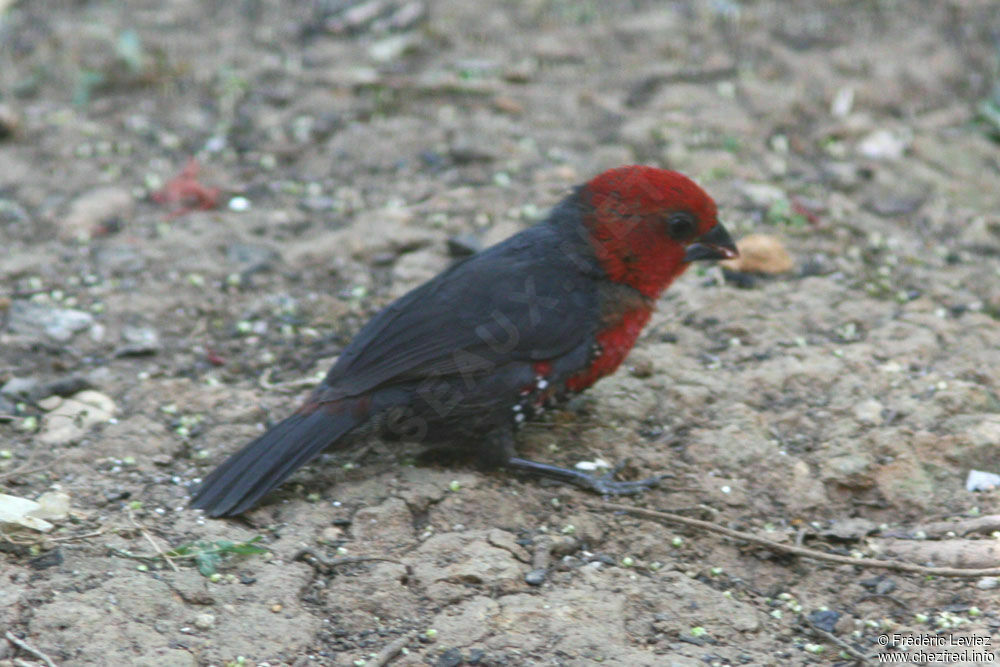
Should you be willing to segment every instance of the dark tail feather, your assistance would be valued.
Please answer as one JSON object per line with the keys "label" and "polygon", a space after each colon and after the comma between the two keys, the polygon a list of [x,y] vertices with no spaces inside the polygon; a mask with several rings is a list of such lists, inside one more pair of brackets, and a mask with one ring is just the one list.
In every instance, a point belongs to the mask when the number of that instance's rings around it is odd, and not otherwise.
{"label": "dark tail feather", "polygon": [[302,414],[296,414],[279,423],[226,460],[203,481],[194,495],[191,507],[205,510],[212,517],[237,515],[256,505],[266,494],[281,483],[297,469],[315,457],[359,424],[361,420],[349,412],[345,414],[331,414],[323,410]]}

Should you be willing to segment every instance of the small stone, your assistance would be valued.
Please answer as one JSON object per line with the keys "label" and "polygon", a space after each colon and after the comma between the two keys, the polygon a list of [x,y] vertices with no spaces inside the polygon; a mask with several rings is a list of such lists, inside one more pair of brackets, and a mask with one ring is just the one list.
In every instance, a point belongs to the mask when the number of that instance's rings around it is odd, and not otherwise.
{"label": "small stone", "polygon": [[379,40],[371,44],[368,48],[368,54],[371,59],[380,63],[387,63],[396,60],[405,53],[413,48],[417,43],[417,39],[416,33],[404,33],[390,36]]}
{"label": "small stone", "polygon": [[25,378],[13,377],[4,384],[0,389],[0,394],[13,399],[31,399],[39,385],[38,380],[33,378]]}
{"label": "small stone", "polygon": [[846,454],[829,458],[826,462],[824,478],[850,488],[868,488],[873,484],[870,475],[872,460],[864,454],[856,453],[854,454]]}
{"label": "small stone", "polygon": [[59,491],[51,491],[42,494],[37,500],[39,507],[35,510],[31,512],[32,516],[42,519],[57,521],[65,519],[68,515],[70,510],[70,496],[68,493]]}
{"label": "small stone", "polygon": [[457,164],[468,164],[480,162],[489,162],[496,159],[495,149],[494,145],[489,143],[485,136],[460,135],[453,139],[448,150],[449,157]]}
{"label": "small stone", "polygon": [[861,169],[858,165],[851,162],[833,161],[824,164],[822,168],[824,173],[830,180],[835,187],[844,190],[850,190],[860,185],[866,178],[867,172]]}
{"label": "small stone", "polygon": [[237,266],[243,273],[254,273],[270,269],[280,257],[276,250],[268,246],[236,242],[226,247],[226,257],[228,262]]}
{"label": "small stone", "polygon": [[13,108],[5,104],[0,104],[0,140],[6,139],[16,134],[22,125],[21,116],[15,112]]}
{"label": "small stone", "polygon": [[215,615],[208,613],[201,613],[195,618],[194,625],[200,629],[205,630],[210,629],[215,624]]}
{"label": "small stone", "polygon": [[975,470],[970,470],[967,477],[965,487],[968,492],[980,491],[988,491],[1000,487],[1000,475],[990,472]]}
{"label": "small stone", "polygon": [[120,244],[102,244],[98,247],[93,249],[93,255],[96,263],[102,273],[114,276],[122,276],[137,273],[145,269],[147,260],[140,248],[128,243]]}
{"label": "small stone", "polygon": [[837,90],[831,103],[831,115],[841,118],[848,116],[850,114],[854,104],[855,94],[854,88],[850,86],[843,86]]}
{"label": "small stone", "polygon": [[871,195],[864,203],[865,208],[882,217],[897,217],[911,214],[919,209],[926,200],[926,195],[921,192],[897,192],[880,188]]}
{"label": "small stone", "polygon": [[36,336],[41,332],[57,342],[67,343],[77,333],[91,327],[95,323],[92,314],[80,310],[56,308],[45,304],[23,301],[13,301],[9,310],[8,330],[16,334]]}
{"label": "small stone", "polygon": [[848,518],[834,521],[830,528],[822,533],[822,535],[846,541],[855,541],[861,539],[875,531],[877,527],[875,523],[869,520],[855,517],[857,518]]}
{"label": "small stone", "polygon": [[547,570],[543,568],[532,570],[525,575],[524,579],[527,584],[534,586],[539,586],[545,583],[547,576]]}
{"label": "small stone", "polygon": [[92,387],[91,382],[85,377],[74,375],[70,375],[53,380],[44,384],[35,392],[35,396],[41,396],[41,397],[53,395],[58,396],[67,397]]}
{"label": "small stone", "polygon": [[135,202],[130,190],[118,187],[102,187],[80,195],[71,204],[66,214],[58,223],[61,238],[68,240],[88,240],[93,237],[104,235],[110,230],[120,228],[133,213]]}
{"label": "small stone", "polygon": [[435,664],[435,667],[457,667],[462,664],[463,658],[460,648],[450,648],[441,654]]}
{"label": "small stone", "polygon": [[95,391],[87,390],[61,401],[58,407],[46,414],[41,432],[38,437],[41,443],[49,445],[57,445],[69,443],[81,437],[94,425],[108,422],[116,411],[116,406],[110,397]]}
{"label": "small stone", "polygon": [[907,131],[894,131],[886,129],[878,129],[863,138],[856,147],[858,153],[867,158],[877,160],[895,161],[900,159],[909,147],[912,141],[911,133]]}
{"label": "small stone", "polygon": [[52,395],[38,401],[37,404],[42,410],[49,411],[55,410],[64,401],[60,396]]}
{"label": "small stone", "polygon": [[983,577],[977,581],[976,586],[978,590],[992,590],[998,588],[1000,585],[1000,578],[996,577]]}
{"label": "small stone", "polygon": [[305,211],[318,212],[330,211],[337,207],[337,200],[333,197],[322,195],[306,196],[298,201],[298,206]]}
{"label": "small stone", "polygon": [[117,356],[139,356],[153,354],[159,351],[161,346],[158,332],[150,327],[124,326],[122,332],[123,346],[116,351]]}
{"label": "small stone", "polygon": [[456,258],[469,256],[478,252],[483,248],[482,243],[475,235],[469,234],[461,234],[451,237],[447,241],[447,247],[449,255]]}
{"label": "small stone", "polygon": [[882,423],[882,414],[884,410],[884,406],[878,401],[874,399],[870,399],[860,403],[855,406],[853,411],[855,419],[863,424],[871,426]]}
{"label": "small stone", "polygon": [[26,223],[30,221],[31,217],[25,208],[19,203],[11,199],[0,198],[0,222],[7,223]]}

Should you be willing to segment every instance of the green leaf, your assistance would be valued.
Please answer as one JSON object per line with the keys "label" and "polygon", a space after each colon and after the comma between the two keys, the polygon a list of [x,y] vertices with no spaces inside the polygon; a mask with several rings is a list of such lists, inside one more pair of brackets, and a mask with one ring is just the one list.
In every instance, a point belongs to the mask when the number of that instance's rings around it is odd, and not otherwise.
{"label": "green leaf", "polygon": [[221,561],[221,557],[214,553],[202,552],[195,556],[195,561],[198,569],[201,574],[206,577],[210,576],[215,573],[218,565]]}

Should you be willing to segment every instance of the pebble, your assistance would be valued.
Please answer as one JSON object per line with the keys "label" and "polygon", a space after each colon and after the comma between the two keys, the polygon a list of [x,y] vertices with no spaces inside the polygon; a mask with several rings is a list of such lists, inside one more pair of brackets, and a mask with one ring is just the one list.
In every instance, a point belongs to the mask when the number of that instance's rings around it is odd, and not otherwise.
{"label": "pebble", "polygon": [[834,632],[835,627],[840,618],[840,614],[832,610],[817,610],[809,613],[808,618],[815,626],[827,632]]}
{"label": "pebble", "polygon": [[395,60],[417,45],[418,39],[414,33],[403,33],[389,36],[374,42],[368,48],[368,54],[371,59],[379,63],[387,63]]}
{"label": "pebble", "polygon": [[93,250],[93,255],[96,263],[102,273],[115,276],[121,276],[141,272],[146,268],[147,260],[140,248],[130,244],[102,244]]}
{"label": "pebble", "polygon": [[996,577],[983,577],[977,581],[976,588],[982,590],[992,590],[998,588],[1000,585],[1000,578]]}
{"label": "pebble", "polygon": [[39,507],[30,514],[35,517],[42,519],[55,521],[64,520],[68,516],[70,509],[70,494],[60,491],[51,491],[42,494],[37,500]]}
{"label": "pebble", "polygon": [[241,272],[254,273],[271,269],[276,261],[280,259],[279,253],[274,248],[263,245],[237,242],[226,247],[226,257],[229,262],[239,267]]}
{"label": "pebble", "polygon": [[306,211],[317,212],[321,212],[333,210],[337,205],[337,200],[333,197],[322,195],[303,197],[298,203],[299,207]]}
{"label": "pebble", "polygon": [[6,139],[16,134],[22,125],[21,116],[11,107],[5,104],[0,104],[0,140]]}
{"label": "pebble", "polygon": [[831,180],[833,186],[843,190],[850,190],[857,187],[870,177],[870,172],[867,172],[855,163],[843,161],[832,161],[824,164],[822,168],[824,175]]}
{"label": "pebble", "polygon": [[151,327],[124,326],[121,333],[123,344],[116,352],[116,356],[138,356],[154,354],[162,348],[158,332]]}
{"label": "pebble", "polygon": [[545,583],[547,576],[547,569],[533,569],[525,575],[524,579],[527,584],[534,586],[539,586]]}
{"label": "pebble", "polygon": [[14,200],[0,198],[0,222],[9,223],[25,223],[30,221],[30,216],[26,209],[21,204]]}
{"label": "pebble", "polygon": [[874,399],[870,399],[862,402],[856,405],[853,410],[855,419],[863,424],[871,426],[880,424],[882,421],[882,415],[884,407],[880,402]]}
{"label": "pebble", "polygon": [[897,132],[883,128],[875,130],[859,141],[856,148],[857,152],[864,157],[875,160],[895,161],[900,159],[909,147],[912,140],[908,132]]}
{"label": "pebble", "polygon": [[483,246],[481,241],[475,235],[469,234],[460,234],[447,239],[447,247],[449,255],[456,258],[465,257],[480,251]]}
{"label": "pebble", "polygon": [[459,648],[451,648],[442,653],[435,664],[435,667],[457,667],[463,663],[463,657]]}
{"label": "pebble", "polygon": [[102,235],[107,228],[120,227],[124,221],[132,215],[136,203],[129,189],[111,186],[94,189],[77,197],[70,205],[66,215],[57,221],[60,237],[66,240],[88,240],[96,235]]}
{"label": "pebble", "polygon": [[39,381],[34,378],[27,378],[13,377],[4,384],[0,389],[0,394],[11,399],[30,399],[34,394],[36,389],[39,385]]}
{"label": "pebble", "polygon": [[93,425],[109,422],[116,410],[116,405],[110,397],[92,390],[86,390],[60,401],[56,407],[45,415],[42,428],[38,436],[39,443],[50,445],[58,445],[67,444],[81,438]]}
{"label": "pebble", "polygon": [[13,301],[9,310],[8,328],[12,333],[38,337],[40,331],[55,341],[66,343],[77,333],[91,327],[95,320],[90,313],[79,310],[58,308],[44,304],[22,301]]}
{"label": "pebble", "polygon": [[215,615],[208,613],[202,613],[197,615],[194,621],[194,625],[200,629],[205,630],[210,629],[215,624]]}
{"label": "pebble", "polygon": [[966,490],[970,492],[979,491],[988,491],[1000,487],[1000,475],[989,472],[977,470],[970,470],[967,477],[965,485]]}

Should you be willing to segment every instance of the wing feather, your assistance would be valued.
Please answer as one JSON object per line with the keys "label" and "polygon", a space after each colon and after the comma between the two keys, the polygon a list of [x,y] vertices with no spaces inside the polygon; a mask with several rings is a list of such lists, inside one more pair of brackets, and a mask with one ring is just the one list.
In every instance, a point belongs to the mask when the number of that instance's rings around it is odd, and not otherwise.
{"label": "wing feather", "polygon": [[578,259],[561,250],[556,229],[544,224],[529,229],[454,266],[404,296],[376,315],[347,346],[326,378],[334,398],[357,395],[379,387],[429,376],[486,371],[490,368],[510,362],[550,359],[572,350],[597,332],[597,282],[577,268]]}

